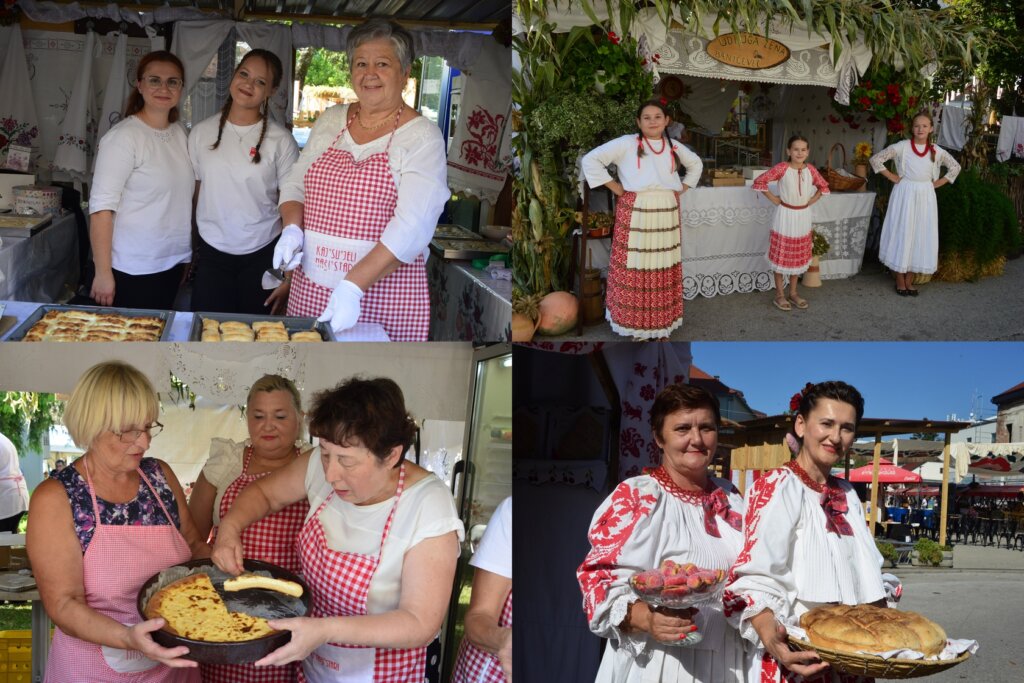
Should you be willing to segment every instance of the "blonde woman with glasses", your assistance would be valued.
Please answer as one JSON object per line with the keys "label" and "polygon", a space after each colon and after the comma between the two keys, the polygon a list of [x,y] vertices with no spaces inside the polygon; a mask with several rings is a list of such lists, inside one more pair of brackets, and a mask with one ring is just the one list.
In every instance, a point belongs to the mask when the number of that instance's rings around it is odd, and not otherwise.
{"label": "blonde woman with glasses", "polygon": [[179,122],[178,105],[183,93],[184,73],[181,61],[170,52],[158,51],[143,56],[137,68],[135,89],[131,91],[123,120],[109,130],[99,142],[90,197],[90,235],[95,271],[90,294],[98,305],[172,310],[177,293],[191,255],[191,233],[194,174],[189,156],[185,129]]}
{"label": "blonde woman with glasses", "polygon": [[56,627],[45,675],[47,682],[104,683],[117,680],[138,683],[198,683],[199,673],[196,663],[180,658],[189,650],[185,647],[165,648],[155,644],[150,634],[164,625],[164,619],[140,620],[135,601],[143,582],[163,569],[193,558],[209,557],[210,551],[193,524],[180,483],[166,463],[144,455],[160,430],[158,398],[149,380],[133,366],[118,362],[105,362],[90,368],[80,379],[66,406],[64,421],[75,443],[86,451],[80,459],[37,487],[31,500],[27,548],[44,606]]}

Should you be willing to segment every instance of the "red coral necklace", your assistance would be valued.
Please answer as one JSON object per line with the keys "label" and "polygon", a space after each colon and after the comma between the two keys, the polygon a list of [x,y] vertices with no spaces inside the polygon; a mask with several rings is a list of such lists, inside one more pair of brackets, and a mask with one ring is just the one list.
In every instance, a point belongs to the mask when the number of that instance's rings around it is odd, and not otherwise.
{"label": "red coral necklace", "polygon": [[911,145],[913,151],[917,156],[922,157],[926,156],[929,152],[931,147],[930,143],[926,142],[923,151],[918,152],[917,147],[915,142],[912,138],[910,141]]}

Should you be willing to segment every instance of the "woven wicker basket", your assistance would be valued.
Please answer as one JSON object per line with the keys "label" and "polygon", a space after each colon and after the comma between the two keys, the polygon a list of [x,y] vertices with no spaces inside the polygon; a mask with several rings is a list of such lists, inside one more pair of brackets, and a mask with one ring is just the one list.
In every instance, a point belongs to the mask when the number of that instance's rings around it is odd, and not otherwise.
{"label": "woven wicker basket", "polygon": [[825,171],[825,177],[828,183],[830,190],[838,192],[852,192],[859,191],[866,183],[866,178],[844,176],[832,167],[832,154],[837,147],[842,151],[842,162],[839,168],[846,167],[846,151],[844,146],[840,143],[835,143],[829,150]]}
{"label": "woven wicker basket", "polygon": [[799,650],[816,652],[822,660],[831,664],[833,668],[846,673],[885,679],[905,679],[929,676],[950,668],[967,660],[971,656],[968,651],[953,660],[913,660],[887,659],[877,656],[839,651],[815,646],[808,641],[800,640],[790,636],[788,640],[791,646]]}

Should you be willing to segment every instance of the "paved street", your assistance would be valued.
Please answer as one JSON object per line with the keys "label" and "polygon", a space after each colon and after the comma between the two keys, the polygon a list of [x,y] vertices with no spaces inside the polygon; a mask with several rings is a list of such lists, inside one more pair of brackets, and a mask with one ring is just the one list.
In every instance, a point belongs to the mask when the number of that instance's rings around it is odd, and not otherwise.
{"label": "paved street", "polygon": [[[800,294],[811,303],[807,310],[779,311],[771,306],[772,292],[726,295],[685,301],[683,325],[672,334],[672,341],[866,341],[957,341],[1024,341],[1024,257],[1007,262],[1004,276],[984,278],[974,283],[931,282],[919,286],[921,294],[914,299],[895,295],[893,278],[877,262],[865,262],[862,272],[848,279],[826,280],[820,288],[800,288]],[[608,322],[586,327],[581,338],[590,341],[630,341],[612,332]],[[570,334],[553,339],[575,339],[574,329]],[[537,337],[538,342],[553,338]]]}
{"label": "paved street", "polygon": [[1021,627],[1024,622],[1024,552],[991,547],[957,546],[954,550],[954,569],[899,569],[895,571],[904,583],[904,594],[899,608],[919,612],[942,625],[950,637],[974,638],[981,645],[976,655],[966,662],[927,679],[929,683],[968,681],[975,683],[1018,683],[1024,679],[1024,650],[1021,639]]}

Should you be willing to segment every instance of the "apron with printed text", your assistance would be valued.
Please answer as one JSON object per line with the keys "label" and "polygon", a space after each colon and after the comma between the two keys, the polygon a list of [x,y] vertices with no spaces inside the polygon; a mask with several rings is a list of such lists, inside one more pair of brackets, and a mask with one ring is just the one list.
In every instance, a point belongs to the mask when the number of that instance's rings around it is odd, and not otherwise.
{"label": "apron with printed text", "polygon": [[[353,121],[348,122],[326,151],[311,164],[304,177],[305,198],[303,216],[305,227],[302,262],[293,275],[287,309],[288,316],[320,316],[334,288],[347,274],[380,240],[385,228],[394,216],[398,194],[389,163],[389,152],[401,114],[400,109],[384,150],[357,161],[349,150],[335,148]],[[361,300],[361,312],[358,322],[381,324],[391,341],[427,341],[430,307],[424,256],[420,254],[413,263],[404,263],[396,270],[371,286]]]}
{"label": "apron with printed text", "polygon": [[[89,607],[122,624],[131,625],[145,620],[138,613],[136,598],[142,586],[149,578],[170,566],[184,562],[191,558],[191,551],[155,489],[141,469],[136,470],[153,495],[170,524],[155,526],[102,524],[87,461],[85,472],[95,518],[96,529],[83,557],[83,579],[86,602]],[[171,668],[144,657],[140,652],[97,645],[67,635],[58,626],[55,630],[44,679],[45,683],[198,683],[201,677],[197,668]]]}
{"label": "apron with printed text", "polygon": [[[309,509],[308,501],[303,499],[257,521],[244,529],[241,535],[242,547],[246,558],[272,563],[295,573],[300,572],[300,564],[295,543]],[[204,664],[200,667],[203,683],[291,683],[296,682],[300,663],[294,662],[283,666],[265,667],[255,667],[252,663],[235,665]],[[243,472],[226,489],[220,502],[219,513],[221,520],[226,516],[236,498],[247,486],[271,472],[252,474],[248,472],[253,453],[252,446],[247,446],[244,452]]]}
{"label": "apron with printed text", "polygon": [[[463,636],[452,678],[450,683],[506,683],[507,679],[496,656],[478,649]],[[498,623],[501,628],[512,628],[512,592],[510,591],[505,601]]]}
{"label": "apron with printed text", "polygon": [[[404,487],[405,468],[402,464],[395,500],[384,527],[377,556],[335,551],[328,547],[320,515],[334,494],[333,490],[303,527],[298,539],[299,551],[304,577],[311,590],[313,603],[311,617],[366,615],[368,594],[371,581],[379,565],[383,547],[389,533]],[[424,681],[427,647],[404,649],[378,648],[328,643],[314,650],[304,662],[299,681],[314,683],[406,683]]]}

